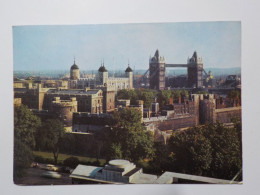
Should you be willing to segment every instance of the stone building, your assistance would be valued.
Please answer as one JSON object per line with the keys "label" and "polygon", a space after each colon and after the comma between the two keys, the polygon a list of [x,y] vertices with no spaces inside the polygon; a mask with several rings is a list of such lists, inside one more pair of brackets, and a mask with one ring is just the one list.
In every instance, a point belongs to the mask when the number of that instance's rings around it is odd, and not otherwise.
{"label": "stone building", "polygon": [[100,113],[103,113],[103,94],[102,90],[98,89],[88,89],[84,90],[76,89],[64,90],[50,89],[45,95],[44,102],[44,106],[43,106],[45,110],[50,110],[52,100],[56,97],[60,97],[61,100],[70,100],[70,98],[75,97],[77,101],[77,108],[78,112]]}
{"label": "stone building", "polygon": [[98,82],[99,81],[101,85],[108,86],[109,88],[113,88],[113,89],[116,93],[118,90],[125,89],[133,89],[133,72],[129,65],[128,66],[125,71],[125,77],[110,77],[108,76],[108,72],[104,65],[105,64],[101,65],[98,71],[99,78]]}
{"label": "stone building", "polygon": [[125,76],[123,77],[109,77],[109,74],[107,69],[105,68],[104,63],[102,63],[98,70],[98,74],[97,77],[80,78],[79,69],[79,67],[75,64],[75,60],[74,63],[71,68],[71,74],[69,82],[70,84],[70,88],[73,89],[77,88],[79,89],[83,89],[87,87],[94,88],[101,85],[107,87],[110,91],[114,91],[117,92],[118,90],[125,89],[133,89],[133,72],[129,65],[129,64],[125,71]]}
{"label": "stone building", "polygon": [[150,89],[153,89],[164,90],[165,86],[165,61],[164,57],[160,56],[159,51],[158,49],[157,49],[154,56],[149,60],[149,66],[150,74],[149,72],[150,84]]}
{"label": "stone building", "polygon": [[75,97],[70,98],[70,100],[61,100],[60,97],[54,97],[54,101],[53,99],[52,104],[51,110],[59,119],[63,121],[65,127],[71,127],[72,125],[73,113],[76,112],[77,112],[77,101]]}
{"label": "stone building", "polygon": [[143,118],[143,122],[145,126],[154,125],[154,130],[166,131],[171,130],[177,130],[190,127],[196,126],[200,124],[221,122],[222,123],[231,123],[233,118],[241,119],[241,106],[229,107],[225,108],[217,109],[215,96],[212,94],[205,95],[201,94],[191,94],[188,98],[182,97],[178,103],[171,101],[170,100],[171,104],[165,106],[162,110],[160,115],[156,117],[149,117]]}
{"label": "stone building", "polygon": [[79,68],[75,63],[75,58],[74,60],[74,64],[71,66],[70,71],[70,77],[69,84],[69,88],[73,89],[77,88],[77,81],[80,77],[80,73]]}
{"label": "stone building", "polygon": [[48,88],[42,88],[40,83],[30,83],[24,88],[14,88],[14,98],[21,98],[21,103],[27,106],[31,109],[35,109],[42,110],[42,107],[45,93],[50,89]]}
{"label": "stone building", "polygon": [[202,76],[203,68],[203,62],[201,57],[198,57],[196,50],[191,58],[188,58],[187,64],[188,68],[188,87],[194,87],[199,88],[203,86],[203,74]]}
{"label": "stone building", "polygon": [[114,111],[115,109],[115,91],[113,87],[105,86],[102,85],[94,87],[97,89],[101,89],[103,92],[103,113],[110,113]]}
{"label": "stone building", "polygon": [[207,122],[212,123],[216,122],[215,110],[216,108],[216,102],[214,98],[213,94],[208,94],[210,95],[204,95],[200,97],[199,113],[200,119],[200,124],[205,124]]}
{"label": "stone building", "polygon": [[110,119],[110,115],[108,114],[102,113],[104,114],[92,114],[84,112],[74,112],[73,115],[73,122],[72,131],[75,132],[93,133],[105,130],[109,127],[108,126]]}

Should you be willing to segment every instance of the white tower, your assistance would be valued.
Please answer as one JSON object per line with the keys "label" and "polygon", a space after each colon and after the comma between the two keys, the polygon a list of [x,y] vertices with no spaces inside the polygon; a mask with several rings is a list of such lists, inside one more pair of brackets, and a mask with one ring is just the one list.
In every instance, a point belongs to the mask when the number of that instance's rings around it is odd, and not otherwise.
{"label": "white tower", "polygon": [[99,73],[99,78],[100,82],[104,85],[105,84],[107,84],[108,78],[108,72],[104,65],[104,63],[102,64],[101,65],[98,71]]}
{"label": "white tower", "polygon": [[129,79],[129,84],[128,88],[131,89],[133,88],[133,72],[128,63],[128,66],[126,70],[125,71],[126,77],[130,78]]}

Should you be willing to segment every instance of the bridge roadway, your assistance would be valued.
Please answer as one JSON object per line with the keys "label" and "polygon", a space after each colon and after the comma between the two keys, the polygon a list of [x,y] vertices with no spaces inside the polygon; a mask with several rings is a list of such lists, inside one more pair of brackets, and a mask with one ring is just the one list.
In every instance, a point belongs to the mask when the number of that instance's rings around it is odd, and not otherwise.
{"label": "bridge roadway", "polygon": [[178,67],[187,68],[188,66],[188,64],[165,64],[165,67]]}

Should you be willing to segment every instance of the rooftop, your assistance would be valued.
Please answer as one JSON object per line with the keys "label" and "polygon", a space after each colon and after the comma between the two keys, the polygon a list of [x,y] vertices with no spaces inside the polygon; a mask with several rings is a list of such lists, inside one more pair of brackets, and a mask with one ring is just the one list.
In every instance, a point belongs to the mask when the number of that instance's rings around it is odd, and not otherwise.
{"label": "rooftop", "polygon": [[140,173],[138,174],[136,174],[133,179],[132,181],[131,179],[131,183],[136,184],[151,184],[155,183],[156,179],[157,181],[157,176],[155,175]]}
{"label": "rooftop", "polygon": [[59,95],[64,94],[69,94],[67,95],[71,94],[76,95],[76,94],[89,95],[93,95],[98,93],[99,91],[99,89],[93,89],[85,91],[85,90],[60,90],[52,89],[48,91],[48,94],[59,94],[57,95],[61,94]]}
{"label": "rooftop", "polygon": [[95,174],[102,169],[102,167],[90,166],[81,165],[79,164],[74,170],[71,175],[74,176],[89,177],[90,177],[94,178]]}

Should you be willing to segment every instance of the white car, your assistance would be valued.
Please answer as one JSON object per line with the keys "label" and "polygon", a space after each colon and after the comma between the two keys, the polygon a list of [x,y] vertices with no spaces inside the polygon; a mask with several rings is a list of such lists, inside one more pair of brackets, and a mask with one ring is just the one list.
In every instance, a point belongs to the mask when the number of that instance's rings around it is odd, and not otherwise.
{"label": "white car", "polygon": [[61,175],[56,172],[50,171],[45,171],[47,172],[43,172],[42,175],[43,177],[52,178],[58,179],[61,178]]}

